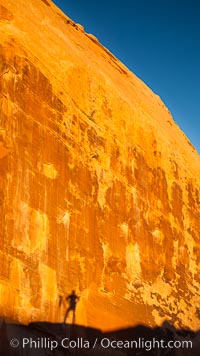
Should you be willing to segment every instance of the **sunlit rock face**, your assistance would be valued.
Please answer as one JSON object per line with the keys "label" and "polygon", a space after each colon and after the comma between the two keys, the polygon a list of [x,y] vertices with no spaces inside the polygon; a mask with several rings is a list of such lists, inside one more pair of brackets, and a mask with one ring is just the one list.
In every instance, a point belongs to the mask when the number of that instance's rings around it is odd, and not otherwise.
{"label": "sunlit rock face", "polygon": [[198,154],[174,122],[168,110],[157,96],[108,51],[100,45],[94,36],[86,34],[81,26],[68,19],[50,0],[0,0],[0,207],[1,211],[0,250],[0,314],[23,323],[39,320],[63,321],[66,304],[58,305],[60,295],[64,298],[73,288],[80,297],[77,308],[76,321],[80,324],[109,329],[142,323],[149,325],[161,324],[166,318],[177,327],[187,326],[195,329],[200,327],[199,314],[200,266],[199,220],[200,162]]}

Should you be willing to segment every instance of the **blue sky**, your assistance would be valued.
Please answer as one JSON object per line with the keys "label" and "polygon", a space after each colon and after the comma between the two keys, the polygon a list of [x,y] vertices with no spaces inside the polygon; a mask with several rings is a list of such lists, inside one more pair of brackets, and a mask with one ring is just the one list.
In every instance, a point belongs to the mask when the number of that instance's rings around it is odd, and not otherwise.
{"label": "blue sky", "polygon": [[86,32],[94,34],[102,44],[106,47],[132,71],[148,85],[155,93],[159,95],[172,114],[174,119],[200,153],[200,71],[200,0],[194,0],[78,0],[53,0],[55,4],[76,22],[83,25]]}

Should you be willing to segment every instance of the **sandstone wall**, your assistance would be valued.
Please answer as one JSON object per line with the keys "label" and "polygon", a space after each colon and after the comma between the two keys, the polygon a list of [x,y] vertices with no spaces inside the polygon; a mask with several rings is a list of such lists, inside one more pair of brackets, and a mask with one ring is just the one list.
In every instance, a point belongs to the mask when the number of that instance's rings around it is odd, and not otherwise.
{"label": "sandstone wall", "polygon": [[38,320],[63,321],[65,306],[58,308],[59,295],[66,296],[73,288],[81,298],[77,308],[77,323],[107,329],[142,323],[149,325],[159,324],[166,319],[178,326],[200,327],[199,314],[199,278],[200,246],[199,241],[200,157],[190,143],[174,122],[169,112],[160,99],[108,51],[100,45],[95,37],[84,33],[83,28],[72,21],[48,0],[13,1],[0,0],[0,207],[1,211],[0,250],[0,314],[24,323]]}

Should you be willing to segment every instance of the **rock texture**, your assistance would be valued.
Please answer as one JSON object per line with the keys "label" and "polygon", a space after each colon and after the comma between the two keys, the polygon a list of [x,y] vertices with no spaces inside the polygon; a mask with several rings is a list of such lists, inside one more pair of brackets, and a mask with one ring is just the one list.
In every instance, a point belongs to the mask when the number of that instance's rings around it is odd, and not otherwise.
{"label": "rock texture", "polygon": [[168,110],[157,96],[108,51],[100,45],[94,36],[86,34],[82,28],[67,17],[49,0],[0,0],[0,207],[1,211],[0,250],[0,315],[25,323],[41,320],[62,322],[66,305],[58,306],[59,296],[65,297],[73,288],[81,298],[77,307],[77,322],[89,326],[108,329],[143,323],[151,326],[162,323],[166,318],[177,327],[199,328],[200,284],[200,244],[199,240],[200,222],[199,216],[200,208],[200,157],[190,143],[174,122]]}

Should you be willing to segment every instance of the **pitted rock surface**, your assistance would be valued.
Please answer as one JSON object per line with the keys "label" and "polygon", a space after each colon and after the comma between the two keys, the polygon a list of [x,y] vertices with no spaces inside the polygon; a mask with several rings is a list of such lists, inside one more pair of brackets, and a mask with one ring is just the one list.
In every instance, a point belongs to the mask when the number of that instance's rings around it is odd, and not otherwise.
{"label": "pitted rock surface", "polygon": [[66,16],[49,0],[0,0],[0,207],[1,211],[0,250],[0,315],[24,323],[40,320],[62,323],[66,305],[59,306],[59,295],[65,297],[73,288],[80,297],[77,307],[76,320],[79,324],[104,329],[119,328],[140,323],[152,326],[161,324],[166,319],[177,327],[199,328],[200,252],[199,236],[200,226],[200,157],[184,134],[175,123],[170,113],[159,97],[121,63],[91,35],[84,33],[84,29]]}

